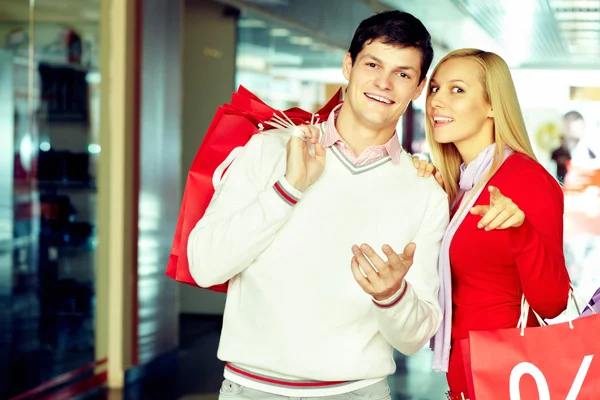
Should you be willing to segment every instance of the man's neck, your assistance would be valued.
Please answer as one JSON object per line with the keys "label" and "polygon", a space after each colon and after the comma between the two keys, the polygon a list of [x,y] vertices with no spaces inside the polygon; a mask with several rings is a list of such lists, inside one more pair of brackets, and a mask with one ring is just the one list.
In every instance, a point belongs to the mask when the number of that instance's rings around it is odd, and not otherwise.
{"label": "man's neck", "polygon": [[344,141],[358,157],[367,147],[382,145],[386,144],[393,136],[395,132],[395,126],[391,126],[379,129],[366,126],[365,123],[357,119],[349,104],[344,103],[340,109],[339,114],[335,122],[336,129]]}

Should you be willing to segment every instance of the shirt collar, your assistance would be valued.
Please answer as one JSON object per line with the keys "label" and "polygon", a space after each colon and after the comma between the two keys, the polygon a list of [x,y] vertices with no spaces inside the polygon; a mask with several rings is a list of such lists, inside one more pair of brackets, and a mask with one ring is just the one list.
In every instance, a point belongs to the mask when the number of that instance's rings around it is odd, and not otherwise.
{"label": "shirt collar", "polygon": [[[345,143],[337,130],[336,126],[334,126],[343,103],[336,106],[331,112],[322,131],[321,145],[326,149],[339,142]],[[400,159],[400,155],[402,150],[396,130],[393,136],[384,145],[370,146],[373,148],[383,147],[387,155],[389,155],[393,163],[398,164]]]}

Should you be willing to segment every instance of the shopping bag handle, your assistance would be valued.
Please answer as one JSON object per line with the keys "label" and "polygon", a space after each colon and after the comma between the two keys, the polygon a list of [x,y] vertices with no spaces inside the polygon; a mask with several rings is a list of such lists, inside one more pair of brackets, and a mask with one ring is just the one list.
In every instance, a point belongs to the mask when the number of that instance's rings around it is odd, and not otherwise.
{"label": "shopping bag handle", "polygon": [[220,183],[223,177],[225,171],[233,162],[238,155],[243,149],[241,145],[232,150],[226,158],[215,170],[213,174],[212,179],[213,188],[216,190]]}
{"label": "shopping bag handle", "polygon": [[[279,115],[277,113],[273,113],[273,117],[270,121],[265,121],[265,125],[266,124],[288,133],[292,136],[295,136],[303,140],[307,140],[306,139],[304,134],[285,113],[281,112],[283,118]],[[320,117],[316,113],[311,115],[310,125],[316,125],[320,122]]]}
{"label": "shopping bag handle", "polygon": [[[523,293],[521,301],[521,312],[517,327],[521,329],[521,336],[524,336],[524,332],[526,327],[530,308],[533,313],[541,327],[549,324],[541,318],[537,312],[531,308],[525,297]],[[582,314],[581,313],[577,300],[574,294],[574,289],[572,284],[569,291],[569,298],[574,304],[576,308],[578,315]],[[574,318],[571,318],[568,320],[570,329],[575,329],[572,322]]]}
{"label": "shopping bag handle", "polygon": [[[273,119],[264,122],[266,124],[288,133],[293,136],[299,137],[303,140],[306,140],[304,134],[285,113],[281,112],[284,118],[276,113],[273,113]],[[238,155],[243,150],[243,146],[238,146],[231,151],[227,157],[215,170],[212,177],[213,188],[216,190],[221,182],[225,171],[233,162]],[[311,115],[310,125],[316,125],[320,122],[320,118],[317,112]],[[261,122],[259,125],[259,131],[264,131],[264,126]]]}

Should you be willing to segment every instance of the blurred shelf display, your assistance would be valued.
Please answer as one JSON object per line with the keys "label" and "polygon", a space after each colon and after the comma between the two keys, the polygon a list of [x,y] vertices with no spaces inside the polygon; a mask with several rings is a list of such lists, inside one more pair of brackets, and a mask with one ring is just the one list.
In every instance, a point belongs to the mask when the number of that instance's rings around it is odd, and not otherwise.
{"label": "blurred shelf display", "polygon": [[[0,49],[0,123],[5,129],[0,131],[0,253],[0,345],[3,361],[0,365],[0,398],[9,398],[24,392],[58,375],[80,367],[94,360],[94,278],[96,242],[96,213],[97,193],[95,173],[99,150],[97,135],[97,73],[92,65],[81,57],[81,39],[75,31],[52,24],[40,25],[40,35],[36,35],[35,57],[30,58],[22,44]],[[16,36],[20,29],[15,29],[10,35]],[[90,80],[90,70],[96,77]]]}

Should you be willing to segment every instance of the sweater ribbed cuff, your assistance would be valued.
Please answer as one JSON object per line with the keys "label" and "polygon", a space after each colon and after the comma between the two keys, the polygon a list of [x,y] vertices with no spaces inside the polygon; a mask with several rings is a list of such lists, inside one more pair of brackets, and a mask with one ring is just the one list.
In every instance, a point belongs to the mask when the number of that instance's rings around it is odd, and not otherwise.
{"label": "sweater ribbed cuff", "polygon": [[399,303],[406,293],[408,284],[404,279],[400,288],[394,295],[387,299],[382,301],[379,301],[373,298],[372,300],[374,304],[380,308],[390,308],[394,306]]}
{"label": "sweater ribbed cuff", "polygon": [[277,181],[273,186],[273,188],[280,197],[287,203],[292,206],[296,204],[303,197],[303,193],[294,188],[286,179],[287,178],[283,177]]}

